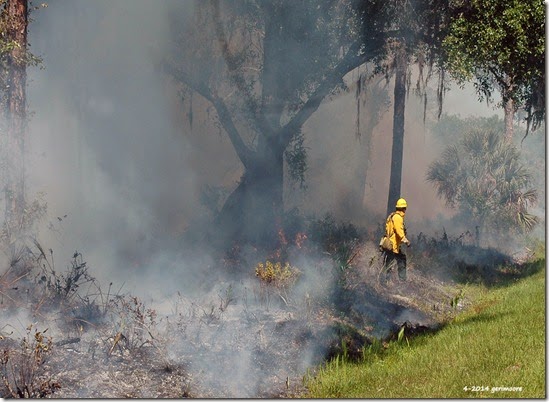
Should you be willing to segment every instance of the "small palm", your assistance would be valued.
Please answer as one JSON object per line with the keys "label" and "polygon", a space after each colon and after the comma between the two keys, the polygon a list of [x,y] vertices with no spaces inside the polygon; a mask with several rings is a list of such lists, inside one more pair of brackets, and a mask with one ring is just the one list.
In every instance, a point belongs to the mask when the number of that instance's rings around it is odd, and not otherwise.
{"label": "small palm", "polygon": [[492,130],[472,129],[466,133],[457,144],[447,147],[441,158],[430,165],[426,179],[434,184],[440,197],[445,199],[449,206],[456,208],[470,216],[484,228],[489,227],[500,233],[514,229],[525,231],[531,230],[537,222],[537,218],[528,212],[528,206],[533,204],[537,198],[536,191],[528,188],[531,184],[531,175],[519,159],[520,155],[516,147],[504,141],[502,134]]}

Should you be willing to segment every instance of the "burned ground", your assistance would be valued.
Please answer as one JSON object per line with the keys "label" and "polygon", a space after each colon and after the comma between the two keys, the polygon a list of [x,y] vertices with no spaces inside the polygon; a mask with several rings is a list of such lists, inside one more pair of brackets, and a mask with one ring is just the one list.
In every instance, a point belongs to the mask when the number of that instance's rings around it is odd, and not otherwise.
{"label": "burned ground", "polygon": [[[29,274],[15,282],[13,272],[3,276],[1,346],[4,354],[2,396],[11,397],[8,385],[15,389],[14,378],[23,371],[28,376],[23,380],[30,388],[50,387],[53,398],[181,398],[288,397],[303,392],[303,375],[323,362],[339,354],[359,359],[363,348],[375,340],[390,341],[403,329],[407,337],[436,330],[469,304],[468,295],[461,292],[463,276],[489,272],[489,264],[474,263],[474,254],[467,253],[467,264],[456,258],[449,259],[451,266],[424,266],[436,258],[427,255],[424,248],[409,253],[408,281],[400,284],[395,277],[384,287],[378,281],[381,266],[380,255],[375,243],[363,241],[354,244],[349,265],[339,265],[330,257],[304,257],[296,249],[286,253],[292,265],[299,268],[299,278],[289,287],[263,283],[254,274],[254,266],[249,266],[248,272],[231,281],[223,274],[200,298],[178,293],[171,299],[170,313],[158,312],[132,295],[110,295],[107,301],[92,308],[90,298],[73,298],[46,303],[48,295]],[[515,264],[513,268],[491,268],[490,280],[528,274],[527,267]],[[52,341],[48,347],[37,346],[37,331]],[[16,359],[24,359],[34,364],[24,366]],[[22,347],[21,338],[27,338],[27,349]],[[35,359],[37,350],[41,350],[40,360]],[[24,327],[32,322],[25,335]]]}

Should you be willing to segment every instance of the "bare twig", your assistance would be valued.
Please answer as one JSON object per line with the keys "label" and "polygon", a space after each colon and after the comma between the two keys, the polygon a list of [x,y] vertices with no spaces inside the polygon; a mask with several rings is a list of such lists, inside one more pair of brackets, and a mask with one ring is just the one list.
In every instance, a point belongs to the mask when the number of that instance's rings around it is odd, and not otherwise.
{"label": "bare twig", "polygon": [[81,338],[77,337],[75,338],[71,338],[64,340],[55,342],[54,345],[57,346],[64,346],[64,345],[76,343],[80,342]]}

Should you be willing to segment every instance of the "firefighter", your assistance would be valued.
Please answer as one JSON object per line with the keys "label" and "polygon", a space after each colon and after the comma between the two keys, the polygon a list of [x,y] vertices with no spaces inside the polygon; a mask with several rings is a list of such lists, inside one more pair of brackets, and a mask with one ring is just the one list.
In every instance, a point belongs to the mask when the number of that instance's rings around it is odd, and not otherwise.
{"label": "firefighter", "polygon": [[402,282],[406,281],[406,255],[402,252],[400,247],[402,243],[406,244],[409,248],[410,242],[406,236],[406,230],[404,220],[405,214],[407,207],[407,203],[405,199],[401,198],[396,203],[396,211],[390,214],[386,221],[386,235],[390,240],[392,244],[392,250],[384,251],[384,265],[381,280],[382,284],[387,284],[395,265],[397,266],[398,276],[399,280]]}

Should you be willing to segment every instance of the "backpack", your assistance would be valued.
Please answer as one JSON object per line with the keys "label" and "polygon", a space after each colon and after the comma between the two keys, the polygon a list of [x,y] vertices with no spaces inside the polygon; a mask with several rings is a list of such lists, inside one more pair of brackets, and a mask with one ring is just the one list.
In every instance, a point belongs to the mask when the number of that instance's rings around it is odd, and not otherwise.
{"label": "backpack", "polygon": [[385,229],[385,233],[382,237],[379,244],[380,251],[392,251],[393,249],[393,245],[390,239],[394,232],[394,226],[393,217],[395,213],[396,212],[394,212],[390,214],[386,220]]}

